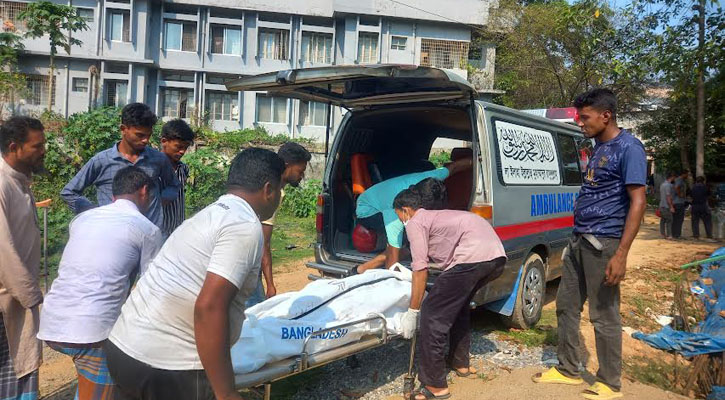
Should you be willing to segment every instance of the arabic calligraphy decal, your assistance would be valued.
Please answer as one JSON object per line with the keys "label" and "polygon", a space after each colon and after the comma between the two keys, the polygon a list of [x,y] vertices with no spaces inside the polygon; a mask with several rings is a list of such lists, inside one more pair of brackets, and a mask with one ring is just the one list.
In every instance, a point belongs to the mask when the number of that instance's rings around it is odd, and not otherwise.
{"label": "arabic calligraphy decal", "polygon": [[495,125],[501,162],[503,179],[506,184],[560,184],[559,165],[554,140],[550,132],[535,129],[502,121],[496,121]]}

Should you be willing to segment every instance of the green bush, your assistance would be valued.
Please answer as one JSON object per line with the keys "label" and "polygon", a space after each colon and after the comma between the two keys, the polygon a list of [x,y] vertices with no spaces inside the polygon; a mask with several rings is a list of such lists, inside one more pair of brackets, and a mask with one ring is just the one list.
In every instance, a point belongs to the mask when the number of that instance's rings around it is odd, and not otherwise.
{"label": "green bush", "polygon": [[445,151],[440,151],[430,155],[429,160],[430,161],[434,164],[436,168],[442,167],[445,163],[450,162],[451,158],[450,157],[450,153]]}
{"label": "green bush", "polygon": [[219,151],[210,147],[201,147],[195,151],[186,154],[182,160],[189,166],[189,179],[187,183],[185,195],[187,216],[192,215],[215,201],[220,196],[225,193],[225,186],[230,160],[222,155]]}
{"label": "green bush", "polygon": [[299,218],[306,218],[316,214],[316,210],[317,198],[322,189],[322,185],[319,180],[311,179],[306,181],[298,187],[287,187],[285,190],[285,197],[281,206],[280,212]]}

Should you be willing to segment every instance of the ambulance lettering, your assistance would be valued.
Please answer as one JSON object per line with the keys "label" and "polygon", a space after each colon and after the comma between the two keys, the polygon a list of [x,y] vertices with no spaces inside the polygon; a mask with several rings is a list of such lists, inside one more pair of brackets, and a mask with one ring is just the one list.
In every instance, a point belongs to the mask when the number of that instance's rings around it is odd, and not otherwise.
{"label": "ambulance lettering", "polygon": [[543,194],[531,194],[530,216],[538,216],[561,213],[573,213],[578,193],[545,193]]}

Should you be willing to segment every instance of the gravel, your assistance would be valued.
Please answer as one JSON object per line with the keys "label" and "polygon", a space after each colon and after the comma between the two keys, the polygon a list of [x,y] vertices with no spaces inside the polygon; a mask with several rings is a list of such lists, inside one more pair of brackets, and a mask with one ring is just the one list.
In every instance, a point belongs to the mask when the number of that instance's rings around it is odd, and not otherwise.
{"label": "gravel", "polygon": [[[408,370],[410,341],[398,340],[385,346],[370,350],[349,358],[335,362],[290,379],[272,384],[272,397],[276,399],[311,400],[347,400],[351,399],[372,400],[384,400],[402,393],[403,379]],[[479,373],[489,377],[499,373],[503,370],[515,369],[530,366],[549,366],[557,363],[555,347],[527,347],[499,339],[493,331],[477,330],[472,333],[471,358],[472,365],[478,369]]]}

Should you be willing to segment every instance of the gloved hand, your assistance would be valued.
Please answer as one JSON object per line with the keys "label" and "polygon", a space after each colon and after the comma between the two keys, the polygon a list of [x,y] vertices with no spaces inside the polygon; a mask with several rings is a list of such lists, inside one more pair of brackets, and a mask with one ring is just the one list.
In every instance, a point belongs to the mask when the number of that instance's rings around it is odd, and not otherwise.
{"label": "gloved hand", "polygon": [[413,309],[409,308],[407,312],[402,316],[401,321],[402,334],[405,339],[410,339],[414,336],[418,326],[419,316],[420,310]]}

